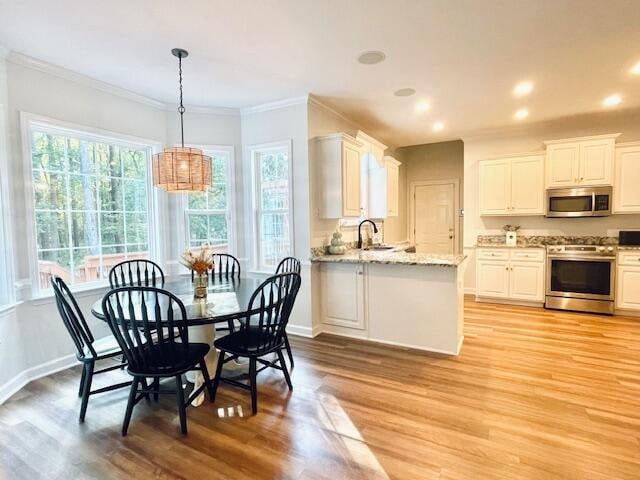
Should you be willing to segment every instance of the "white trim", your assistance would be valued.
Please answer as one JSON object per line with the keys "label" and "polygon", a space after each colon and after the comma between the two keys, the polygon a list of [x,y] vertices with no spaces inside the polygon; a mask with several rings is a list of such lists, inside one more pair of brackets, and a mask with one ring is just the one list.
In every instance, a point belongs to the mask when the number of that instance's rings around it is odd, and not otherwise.
{"label": "white trim", "polygon": [[341,113],[325,104],[314,95],[309,94],[308,101],[309,105],[315,106],[324,111],[333,115],[334,115],[348,123],[357,129],[357,123],[353,120],[347,117]]}
{"label": "white trim", "polygon": [[292,106],[306,103],[310,100],[308,95],[303,95],[305,96],[294,97],[271,102],[261,104],[240,109],[241,116],[249,115],[262,112],[280,109]]}
{"label": "white trim", "polygon": [[[185,114],[196,114],[213,115],[240,116],[240,109],[231,107],[205,106],[185,105]],[[164,110],[176,113],[177,111],[177,105],[171,104],[167,104],[164,106]]]}
{"label": "white trim", "polygon": [[464,287],[464,295],[476,295],[476,288],[474,287]]}
{"label": "white trim", "polygon": [[[0,58],[6,58],[7,61],[17,65],[51,75],[91,88],[129,100],[166,111],[176,111],[176,105],[164,102],[97,79],[33,57],[10,50],[0,45]],[[231,107],[185,105],[187,113],[240,116],[240,109]]]}
{"label": "white trim", "polygon": [[[0,215],[0,220],[3,224],[0,228],[0,233],[3,237],[0,243],[4,249],[0,254],[4,256],[2,263],[5,269],[4,273],[6,294],[6,304],[12,305],[16,300],[16,291],[11,286],[15,281],[15,277],[13,227],[14,222],[12,216],[13,211],[11,207],[13,199],[12,198],[9,178],[11,174],[10,167],[10,161],[11,155],[9,143],[9,131],[7,110],[6,105],[0,102],[0,204],[1,208]],[[3,96],[0,101],[7,99]],[[1,95],[8,92],[0,92]]]}
{"label": "white trim", "polygon": [[[46,130],[68,135],[76,135],[81,134],[88,139],[94,137],[100,141],[112,141],[121,144],[147,148],[149,150],[147,170],[147,190],[151,196],[148,208],[149,233],[148,237],[149,253],[152,258],[162,259],[163,246],[160,240],[160,224],[168,224],[161,221],[160,216],[165,216],[165,209],[160,207],[160,189],[154,188],[151,174],[152,170],[151,163],[153,154],[161,149],[162,144],[158,141],[76,124],[26,112],[20,111],[21,126],[22,160],[25,201],[27,238],[30,278],[30,296],[40,297],[37,249],[37,243],[35,229],[35,208],[33,194],[32,170],[31,133],[34,126],[39,126]],[[93,283],[86,288],[101,288],[102,284]],[[45,292],[42,297],[48,297],[50,292]],[[77,286],[71,286],[72,291],[76,290]]]}
{"label": "white trim", "polygon": [[544,141],[544,145],[549,145],[566,143],[571,142],[578,142],[590,140],[611,139],[615,139],[623,134],[620,133],[615,133],[613,134],[608,134],[589,136],[577,137],[564,139],[560,139]]}
{"label": "white trim", "polygon": [[323,331],[321,326],[312,327],[302,326],[296,325],[289,323],[286,328],[287,334],[292,335],[308,338],[314,338],[319,335]]}
{"label": "white trim", "polygon": [[454,184],[454,210],[453,214],[454,230],[454,254],[460,254],[460,219],[459,215],[460,205],[460,196],[459,179],[453,178],[454,179],[432,180],[418,181],[410,182],[408,192],[409,218],[407,235],[409,242],[415,244],[414,225],[414,221],[415,203],[414,199],[416,187],[421,186],[441,185],[450,184]]}
{"label": "white trim", "polygon": [[361,141],[364,139],[365,142],[373,145],[384,151],[389,147],[360,129],[356,134],[356,139],[360,140]]}
{"label": "white trim", "polygon": [[259,247],[258,203],[257,160],[256,153],[266,151],[279,149],[283,147],[287,149],[289,166],[288,171],[289,176],[288,180],[289,194],[289,236],[290,246],[288,254],[295,255],[294,228],[294,213],[293,192],[294,188],[293,179],[293,171],[294,165],[293,158],[292,139],[251,145],[246,147],[251,167],[251,204],[250,204],[252,220],[251,221],[251,236],[253,243],[251,267],[249,270],[259,273],[265,272],[260,263]]}
{"label": "white trim", "polygon": [[[236,193],[236,165],[235,146],[231,145],[199,144],[190,144],[187,146],[198,148],[206,152],[219,152],[229,154],[229,161],[227,173],[227,221],[229,253],[237,257],[238,247],[238,234],[237,230],[238,212],[236,208],[237,202]],[[182,220],[177,227],[179,233],[178,238],[179,254],[189,248],[187,206],[188,208],[188,193],[182,193],[177,204],[178,209],[177,218]]]}
{"label": "white trim", "polygon": [[165,110],[168,106],[163,102],[99,80],[35,58],[13,51],[11,51],[7,57],[8,62],[54,76],[85,86],[143,104]]}
{"label": "white trim", "polygon": [[79,363],[74,353],[27,369],[19,373],[10,380],[0,387],[0,406],[7,400],[30,382],[66,369],[67,369]]}
{"label": "white trim", "polygon": [[322,331],[321,333],[328,335],[332,335],[360,340],[367,342],[400,347],[429,352],[434,353],[450,355],[455,356],[459,355],[463,343],[464,337],[463,335],[458,342],[456,349],[453,351],[441,349],[427,348],[420,346],[404,343],[375,339],[342,333],[336,333],[336,331]]}

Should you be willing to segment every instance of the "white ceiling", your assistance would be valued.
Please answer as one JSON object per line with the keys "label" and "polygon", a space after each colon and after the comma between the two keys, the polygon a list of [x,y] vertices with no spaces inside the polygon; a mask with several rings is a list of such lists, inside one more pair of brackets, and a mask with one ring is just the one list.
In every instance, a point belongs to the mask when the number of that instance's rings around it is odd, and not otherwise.
{"label": "white ceiling", "polygon": [[[620,108],[640,107],[640,76],[630,76],[629,68],[640,59],[640,3],[636,0],[267,0],[244,1],[216,0],[56,0],[0,0],[0,44],[11,49],[165,102],[176,102],[176,59],[168,53],[172,47],[186,48],[191,54],[184,63],[185,103],[204,106],[245,107],[312,93],[337,110],[362,124],[369,133],[397,146],[443,140],[514,125],[513,112],[526,106],[531,114],[524,122],[535,122],[602,109],[600,102],[608,94],[618,92],[624,97]],[[355,60],[363,50],[384,50],[387,60],[377,65],[361,65]],[[511,92],[516,82],[527,78],[535,82],[535,90],[526,99],[516,99]],[[420,98],[429,99],[433,108],[422,116],[414,113],[413,106]],[[396,98],[392,92],[408,86],[418,91],[414,97]],[[430,126],[438,119],[447,124],[444,131],[435,135]]]}

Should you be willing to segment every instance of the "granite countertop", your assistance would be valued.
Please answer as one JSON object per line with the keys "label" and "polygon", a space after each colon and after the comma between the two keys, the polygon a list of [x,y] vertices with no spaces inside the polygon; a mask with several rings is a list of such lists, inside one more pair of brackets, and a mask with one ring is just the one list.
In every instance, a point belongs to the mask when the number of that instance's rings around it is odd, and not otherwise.
{"label": "granite countertop", "polygon": [[407,246],[403,246],[388,250],[364,250],[350,249],[343,255],[317,254],[312,255],[310,261],[315,262],[346,263],[362,263],[383,264],[406,265],[440,266],[447,267],[457,267],[464,261],[466,255],[437,254],[423,253],[409,253],[404,251]]}
{"label": "granite countertop", "polygon": [[482,248],[489,247],[529,248],[539,247],[543,248],[549,245],[617,245],[618,241],[618,237],[586,236],[543,236],[539,235],[535,236],[517,235],[517,246],[507,246],[505,235],[479,235],[477,238],[477,246]]}
{"label": "granite countertop", "polygon": [[618,246],[618,250],[621,251],[640,251],[640,246],[636,246],[624,245],[622,246]]}

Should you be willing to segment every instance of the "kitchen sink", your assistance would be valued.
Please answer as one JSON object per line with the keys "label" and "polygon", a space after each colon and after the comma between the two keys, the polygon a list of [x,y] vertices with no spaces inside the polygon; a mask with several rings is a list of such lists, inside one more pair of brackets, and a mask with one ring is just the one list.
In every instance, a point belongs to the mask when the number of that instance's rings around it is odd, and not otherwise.
{"label": "kitchen sink", "polygon": [[370,250],[377,251],[382,251],[389,250],[394,248],[393,246],[389,246],[377,245],[379,246],[375,246],[367,247],[363,248],[363,250],[370,251]]}

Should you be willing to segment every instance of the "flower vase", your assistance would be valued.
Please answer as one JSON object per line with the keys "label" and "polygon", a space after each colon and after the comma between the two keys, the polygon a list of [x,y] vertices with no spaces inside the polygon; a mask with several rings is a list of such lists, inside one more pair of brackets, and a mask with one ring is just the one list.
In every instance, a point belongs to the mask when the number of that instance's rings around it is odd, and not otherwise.
{"label": "flower vase", "polygon": [[196,273],[194,280],[194,297],[202,299],[207,297],[208,289],[208,276],[205,272],[204,274]]}

